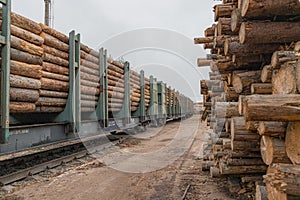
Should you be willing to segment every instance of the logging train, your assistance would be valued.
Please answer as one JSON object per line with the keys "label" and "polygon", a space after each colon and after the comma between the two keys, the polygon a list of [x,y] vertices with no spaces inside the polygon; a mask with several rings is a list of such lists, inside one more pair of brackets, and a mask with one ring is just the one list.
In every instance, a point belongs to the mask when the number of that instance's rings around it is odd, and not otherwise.
{"label": "logging train", "polygon": [[81,43],[80,36],[73,31],[67,36],[45,25],[36,23],[31,20],[14,13],[10,12],[10,1],[8,0],[2,5],[1,16],[2,35],[0,41],[2,45],[1,64],[1,113],[0,154],[11,152],[45,144],[78,137],[78,133],[85,135],[97,134],[102,131],[108,132],[131,129],[150,124],[156,126],[164,124],[169,120],[190,117],[193,112],[193,101],[186,97],[152,76],[148,78],[144,77],[144,71],[138,73],[130,69],[130,63],[117,61],[107,56],[107,51],[103,49],[96,51]]}

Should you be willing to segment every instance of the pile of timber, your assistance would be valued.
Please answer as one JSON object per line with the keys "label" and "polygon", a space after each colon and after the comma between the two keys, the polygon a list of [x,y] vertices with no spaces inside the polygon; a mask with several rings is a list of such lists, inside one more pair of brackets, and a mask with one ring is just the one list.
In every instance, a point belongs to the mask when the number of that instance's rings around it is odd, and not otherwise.
{"label": "pile of timber", "polygon": [[[241,0],[235,1],[223,0],[222,4],[214,6],[216,24],[206,29],[204,38],[195,38],[195,44],[203,44],[205,49],[211,49],[211,53],[208,57],[212,59],[210,66],[211,71],[209,75],[210,80],[201,80],[200,85],[205,108],[202,117],[202,121],[206,121],[208,126],[214,131],[216,138],[212,140],[212,151],[209,157],[214,164],[210,167],[212,176],[225,175],[229,178],[229,183],[233,183],[232,178],[240,177],[237,193],[248,193],[242,180],[247,176],[262,177],[261,174],[267,174],[264,178],[264,183],[255,180],[256,199],[279,199],[299,199],[300,186],[297,180],[297,173],[300,169],[300,140],[299,136],[300,128],[300,113],[299,109],[300,95],[300,63],[299,59],[300,53],[299,32],[300,2],[292,0],[284,1],[269,1]],[[288,182],[285,177],[292,178]]]}
{"label": "pile of timber", "polygon": [[62,112],[66,105],[68,96],[69,88],[69,37],[47,26],[40,24],[40,26],[42,29],[41,36],[44,40],[43,49],[43,60],[42,64],[43,66],[41,82],[40,97],[37,103],[37,112]]}
{"label": "pile of timber", "polygon": [[42,76],[43,50],[42,46],[44,42],[44,40],[40,35],[43,29],[36,23],[15,13],[11,13],[11,57],[10,94],[10,104],[9,108],[12,113],[35,112],[39,103],[40,99],[40,95],[39,91],[42,87]]}
{"label": "pile of timber", "polygon": [[84,112],[95,111],[97,103],[99,98],[100,90],[100,66],[99,68],[100,59],[99,52],[92,49],[85,45],[81,43],[80,46],[80,59],[81,57],[80,75],[81,81],[80,79],[81,85],[81,108],[82,112]]}

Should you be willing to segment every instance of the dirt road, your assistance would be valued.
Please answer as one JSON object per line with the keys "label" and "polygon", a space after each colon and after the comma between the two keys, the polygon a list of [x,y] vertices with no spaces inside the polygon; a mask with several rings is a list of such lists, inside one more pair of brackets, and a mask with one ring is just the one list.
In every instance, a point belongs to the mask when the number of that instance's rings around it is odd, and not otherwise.
{"label": "dirt road", "polygon": [[[12,194],[6,196],[5,199],[28,199],[32,200],[51,199],[70,199],[74,200],[89,199],[110,200],[114,199],[118,200],[139,199],[181,199],[186,192],[185,199],[199,199],[228,200],[232,199],[228,195],[224,186],[225,182],[221,179],[211,179],[207,173],[201,172],[201,167],[199,157],[201,154],[201,148],[205,138],[203,133],[207,128],[203,125],[199,124],[199,116],[195,116],[182,122],[172,122],[160,129],[150,129],[145,133],[134,138],[126,140],[119,145],[123,152],[130,152],[136,155],[145,155],[154,160],[147,160],[147,169],[141,164],[134,165],[138,160],[134,162],[135,156],[125,157],[120,168],[124,171],[116,170],[116,165],[111,165],[114,169],[101,163],[104,161],[94,160],[68,170],[64,173],[58,176],[49,178],[43,181],[31,184],[17,190]],[[178,145],[175,138],[180,134],[185,134],[189,136],[179,137],[179,140],[185,144],[191,141],[192,145],[183,150],[187,150],[184,154],[173,162],[161,169],[145,173],[133,173],[123,172],[129,169],[127,164],[131,162],[130,169],[145,171],[149,171],[160,165],[157,164],[165,165],[167,158],[163,159],[160,164],[153,155],[160,153],[160,150],[170,146]],[[178,155],[179,152],[169,147],[167,155],[161,154],[170,158],[174,154]],[[118,158],[119,154],[111,153],[103,157]],[[124,164],[128,167],[123,169],[122,164]],[[179,151],[184,149],[178,146]]]}

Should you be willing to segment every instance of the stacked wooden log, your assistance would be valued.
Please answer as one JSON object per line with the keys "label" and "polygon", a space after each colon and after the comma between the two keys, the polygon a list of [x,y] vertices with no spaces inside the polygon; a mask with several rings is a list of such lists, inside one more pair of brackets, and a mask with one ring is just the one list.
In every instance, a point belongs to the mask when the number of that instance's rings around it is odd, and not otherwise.
{"label": "stacked wooden log", "polygon": [[43,68],[42,73],[41,84],[40,97],[37,103],[37,112],[62,112],[66,105],[68,96],[69,88],[69,37],[53,29],[42,24],[39,25],[42,29],[41,36],[44,40],[43,49],[43,63],[42,61]]}
{"label": "stacked wooden log", "polygon": [[81,88],[81,108],[82,112],[84,112],[95,111],[97,103],[99,98],[100,90],[100,65],[99,52],[92,49],[85,45],[81,43],[80,48],[80,52],[81,64],[80,68]]}
{"label": "stacked wooden log", "polygon": [[13,113],[30,112],[34,112],[36,109],[36,104],[39,100],[40,97],[39,92],[40,87],[41,89],[42,65],[42,61],[43,51],[42,44],[44,43],[44,39],[39,36],[42,31],[41,27],[36,23],[28,19],[14,13],[11,13],[11,68],[10,83],[11,87],[10,94],[10,111]]}
{"label": "stacked wooden log", "polygon": [[[299,134],[300,126],[298,121],[300,121],[299,103],[300,82],[299,44],[300,37],[299,32],[300,2],[292,0],[288,1],[269,1],[239,0],[237,1],[225,1],[221,4],[215,6],[215,19],[217,23],[205,30],[205,38],[195,38],[195,44],[204,44],[204,49],[211,49],[211,67],[210,80],[202,80],[200,84],[205,108],[202,118],[214,131],[218,137],[213,145],[214,166],[211,173],[219,172],[224,175],[239,175],[242,179],[245,174],[259,175],[266,172],[267,166],[271,165],[265,178],[266,186],[257,182],[257,199],[262,199],[266,190],[269,194],[269,199],[286,199],[299,198],[298,194],[283,189],[288,183],[279,178],[281,172],[274,173],[273,166],[284,165],[286,169],[300,170],[299,161],[300,144]],[[300,190],[299,184],[293,182],[296,189]],[[272,195],[281,192],[285,197]]]}

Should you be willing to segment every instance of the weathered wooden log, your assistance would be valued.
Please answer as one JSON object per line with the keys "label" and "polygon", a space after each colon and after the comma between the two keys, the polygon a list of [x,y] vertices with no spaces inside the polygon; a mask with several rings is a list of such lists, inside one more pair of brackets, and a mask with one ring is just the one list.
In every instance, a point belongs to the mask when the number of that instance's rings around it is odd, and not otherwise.
{"label": "weathered wooden log", "polygon": [[226,160],[226,164],[229,166],[247,166],[260,165],[264,165],[264,163],[262,159],[258,158],[253,158],[255,159],[228,159]]}
{"label": "weathered wooden log", "polygon": [[299,59],[296,63],[296,67],[295,71],[296,75],[296,84],[298,93],[300,93],[300,62]]}
{"label": "weathered wooden log", "polygon": [[42,77],[42,67],[38,65],[32,65],[16,61],[12,60],[11,61],[10,70],[11,74],[27,77],[39,79]]}
{"label": "weathered wooden log", "polygon": [[69,77],[67,76],[53,73],[44,71],[42,71],[42,76],[45,78],[53,79],[55,80],[59,80],[67,82],[69,81]]}
{"label": "weathered wooden log", "polygon": [[[98,76],[90,75],[92,74],[81,73],[80,75],[81,79],[88,80],[86,81],[91,81],[97,83],[99,83],[100,79],[100,77]],[[116,82],[111,83],[111,81],[107,84],[111,84],[116,85],[116,84],[120,85],[122,83]]]}
{"label": "weathered wooden log", "polygon": [[224,175],[237,175],[244,174],[261,173],[265,173],[267,169],[268,168],[264,165],[260,165],[244,166],[229,166],[224,163],[220,162],[219,166],[220,170],[220,173]]}
{"label": "weathered wooden log", "polygon": [[194,44],[200,44],[213,43],[214,37],[205,37],[201,38],[194,38]]}
{"label": "weathered wooden log", "polygon": [[234,7],[234,5],[232,4],[219,4],[215,6],[214,18],[215,22],[216,20],[217,22],[220,17],[225,18],[230,18],[231,16],[231,12],[233,11]]}
{"label": "weathered wooden log", "polygon": [[98,70],[91,69],[87,67],[83,66],[80,67],[81,72],[82,72],[93,75],[98,76],[100,76],[100,71]]}
{"label": "weathered wooden log", "polygon": [[39,89],[41,88],[41,84],[40,80],[35,79],[26,77],[24,77],[16,75],[10,75],[10,86],[13,87],[17,88],[34,89]]}
{"label": "weathered wooden log", "polygon": [[82,85],[81,86],[81,93],[83,94],[90,95],[94,95],[98,96],[100,93],[100,89],[98,88],[89,87]]}
{"label": "weathered wooden log", "polygon": [[57,91],[63,92],[67,92],[69,89],[69,83],[67,82],[57,80],[53,80],[48,78],[41,78],[41,88],[43,89]]}
{"label": "weathered wooden log", "polygon": [[211,60],[204,59],[202,58],[198,58],[197,61],[197,66],[200,67],[205,67],[210,66],[210,64]]}
{"label": "weathered wooden log", "polygon": [[86,95],[82,94],[81,97],[82,100],[94,101],[98,102],[99,97],[98,96],[90,95]]}
{"label": "weathered wooden log", "polygon": [[300,164],[300,153],[299,155],[300,150],[299,137],[300,123],[298,122],[290,122],[287,128],[285,144],[286,148],[287,155],[294,165],[295,164]]}
{"label": "weathered wooden log", "polygon": [[65,107],[66,103],[67,103],[67,99],[60,98],[46,97],[40,97],[36,103],[37,106],[41,106],[58,107]]}
{"label": "weathered wooden log", "polygon": [[204,32],[205,37],[211,37],[215,35],[215,31],[216,25],[214,24],[213,23],[212,27],[207,28]]}
{"label": "weathered wooden log", "polygon": [[[272,164],[268,169],[268,171],[266,176],[264,176],[264,181],[266,182],[267,186],[274,188],[279,192],[285,193],[285,194],[289,196],[283,196],[285,197],[280,199],[299,199],[300,194],[299,187],[299,182],[300,178],[299,171],[299,166],[297,165],[285,164],[277,163],[279,164]],[[278,199],[279,198],[275,196],[270,196],[275,194],[269,193],[269,198],[271,199],[274,197],[274,199]],[[269,189],[268,192],[270,192]]]}
{"label": "weathered wooden log", "polygon": [[81,101],[81,106],[85,107],[96,108],[97,104],[97,102],[96,101],[82,100]]}
{"label": "weathered wooden log", "polygon": [[259,55],[254,54],[250,54],[246,56],[240,55],[232,55],[232,62],[236,64],[238,66],[245,66],[256,65],[261,66],[261,64],[267,63],[271,62],[270,61],[271,56],[267,54],[261,55],[263,54],[257,54]]}
{"label": "weathered wooden log", "polygon": [[230,151],[228,154],[230,158],[261,158],[261,154],[260,154],[259,150],[254,152],[249,152],[242,150],[244,151]]}
{"label": "weathered wooden log", "polygon": [[67,44],[69,43],[69,37],[62,33],[52,28],[41,23],[39,24],[43,31],[44,32],[58,39]]}
{"label": "weathered wooden log", "polygon": [[[15,25],[16,26],[24,29],[38,35],[42,32],[42,30],[39,24],[29,19],[17,14],[13,12],[11,14],[11,24]],[[2,8],[0,11],[0,18],[2,21]]]}
{"label": "weathered wooden log", "polygon": [[260,146],[262,158],[265,164],[269,165],[273,163],[291,163],[286,153],[285,148],[286,148],[284,140],[280,140],[280,139],[268,136],[262,136]]}
{"label": "weathered wooden log", "polygon": [[240,9],[236,8],[232,10],[231,17],[231,31],[235,33],[238,33],[242,22],[241,12]]}
{"label": "weathered wooden log", "polygon": [[244,92],[248,89],[250,89],[250,85],[254,83],[260,82],[261,72],[262,71],[259,70],[255,71],[250,71],[239,73],[233,75],[233,80],[232,84],[237,94],[238,93],[242,93],[244,90]]}
{"label": "weathered wooden log", "polygon": [[48,113],[59,113],[64,111],[65,109],[64,107],[60,107],[46,106],[37,106],[35,112]]}
{"label": "weathered wooden log", "polygon": [[82,65],[89,68],[97,70],[101,69],[100,68],[99,64],[94,64],[96,63],[91,62],[88,60],[81,59],[81,65]]}
{"label": "weathered wooden log", "polygon": [[26,52],[30,54],[38,56],[42,56],[43,54],[43,48],[34,44],[32,44],[24,40],[19,38],[12,35],[11,36],[11,47],[21,51]]}
{"label": "weathered wooden log", "polygon": [[65,52],[69,52],[69,45],[50,35],[46,33],[42,32],[40,36],[44,39],[44,44],[53,48],[55,48],[61,51]]}
{"label": "weathered wooden log", "polygon": [[68,63],[69,59],[69,54],[65,52],[59,50],[55,48],[50,47],[45,45],[43,45],[44,52],[48,54],[50,54],[54,56],[58,57],[67,61]]}
{"label": "weathered wooden log", "polygon": [[[82,43],[80,45],[80,49],[85,52],[95,57],[99,58],[99,52],[94,50],[90,48],[86,45]],[[109,57],[108,60],[110,59]]]}
{"label": "weathered wooden log", "polygon": [[218,36],[225,35],[236,35],[235,33],[231,31],[231,19],[229,18],[220,18],[218,19],[217,34]]}
{"label": "weathered wooden log", "polygon": [[235,116],[239,116],[238,109],[238,103],[232,102],[217,102],[215,106],[216,110],[217,110],[216,117],[219,118],[230,118]]}
{"label": "weathered wooden log", "polygon": [[[253,183],[258,182],[262,182],[263,178],[262,176],[258,175],[255,175],[251,176],[245,176],[241,177],[241,182],[244,183],[255,182]],[[261,161],[261,158],[260,159]]]}
{"label": "weathered wooden log", "polygon": [[[16,26],[12,24],[11,25],[11,35],[15,36],[33,44],[40,46],[44,43],[44,39],[38,35],[32,32]],[[0,30],[2,27],[2,20],[0,20]]]}
{"label": "weathered wooden log", "polygon": [[294,51],[277,51],[273,53],[271,61],[271,65],[273,69],[279,69],[283,63],[284,64],[286,62],[290,61],[294,61],[298,59],[297,58]]}
{"label": "weathered wooden log", "polygon": [[251,86],[251,94],[272,94],[272,90],[273,86],[271,83],[253,83]]}
{"label": "weathered wooden log", "polygon": [[256,190],[255,196],[255,200],[268,200],[268,194],[265,186],[260,185],[256,185],[256,189],[255,192]]}
{"label": "weathered wooden log", "polygon": [[289,63],[285,63],[275,75],[274,74],[272,78],[273,90],[273,94],[296,94],[297,92],[296,70],[296,63],[294,62],[287,62]]}
{"label": "weathered wooden log", "polygon": [[99,57],[96,57],[81,50],[80,55],[81,59],[83,59],[91,62],[95,64],[99,65],[100,59],[99,61]]}
{"label": "weathered wooden log", "polygon": [[243,17],[248,18],[259,18],[264,17],[285,16],[290,16],[299,15],[300,13],[300,5],[299,1],[292,0],[288,0],[284,2],[279,0],[274,0],[260,1],[258,2],[254,0],[244,0],[242,5],[241,12]]}
{"label": "weathered wooden log", "polygon": [[55,64],[61,66],[68,67],[69,65],[69,61],[66,60],[56,56],[46,53],[44,53],[43,58],[44,61]]}
{"label": "weathered wooden log", "polygon": [[66,92],[61,92],[46,90],[40,89],[39,92],[40,97],[49,97],[60,98],[64,98],[64,99],[68,98],[68,95],[70,95]]}
{"label": "weathered wooden log", "polygon": [[256,152],[260,150],[259,146],[259,142],[255,140],[249,141],[237,141],[231,140],[231,150],[234,151],[241,151]]}
{"label": "weathered wooden log", "polygon": [[278,50],[279,46],[278,44],[264,44],[256,45],[251,43],[247,44],[242,44],[238,41],[227,39],[226,38],[224,45],[224,51],[225,55],[241,55],[246,56],[250,54],[256,54],[254,55],[265,54],[270,54],[277,50]]}
{"label": "weathered wooden log", "polygon": [[98,82],[89,81],[82,79],[80,80],[81,84],[82,85],[96,88],[100,88],[100,83]]}
{"label": "weathered wooden log", "polygon": [[240,43],[244,44],[270,44],[287,43],[300,40],[300,35],[296,33],[300,32],[300,22],[280,22],[258,21],[252,21],[250,22],[243,22],[240,29],[239,35]]}
{"label": "weathered wooden log", "polygon": [[29,103],[33,102],[33,103],[37,101],[39,98],[39,94],[38,90],[34,90],[17,88],[10,87],[10,101],[21,102],[29,102]]}
{"label": "weathered wooden log", "polygon": [[21,51],[16,49],[11,48],[11,59],[17,61],[29,64],[38,65],[42,65],[43,62],[42,57],[37,56],[30,54],[26,52]]}
{"label": "weathered wooden log", "polygon": [[245,97],[245,117],[246,121],[299,121],[300,119],[299,103],[300,99],[300,95],[254,95]]}
{"label": "weathered wooden log", "polygon": [[258,125],[259,127],[259,122],[253,121],[249,121],[247,122],[246,123],[246,129],[252,132],[256,132],[255,133],[257,132]]}
{"label": "weathered wooden log", "polygon": [[18,102],[10,102],[9,107],[11,113],[26,113],[35,111],[36,107],[34,103]]}
{"label": "weathered wooden log", "polygon": [[221,176],[220,171],[218,167],[212,167],[214,166],[210,167],[210,175],[212,178],[216,178]]}
{"label": "weathered wooden log", "polygon": [[58,74],[65,75],[69,75],[69,70],[68,68],[57,65],[51,63],[45,62],[43,62],[42,69],[45,71]]}
{"label": "weathered wooden log", "polygon": [[276,137],[280,138],[284,138],[284,135],[286,131],[288,123],[284,122],[265,122],[261,121],[260,123],[259,121],[258,129],[257,129],[259,134],[262,135]]}
{"label": "weathered wooden log", "polygon": [[264,83],[270,83],[272,82],[273,70],[272,66],[271,65],[267,65],[263,67],[261,74],[261,81]]}

